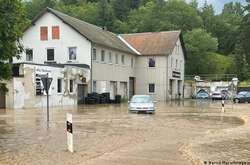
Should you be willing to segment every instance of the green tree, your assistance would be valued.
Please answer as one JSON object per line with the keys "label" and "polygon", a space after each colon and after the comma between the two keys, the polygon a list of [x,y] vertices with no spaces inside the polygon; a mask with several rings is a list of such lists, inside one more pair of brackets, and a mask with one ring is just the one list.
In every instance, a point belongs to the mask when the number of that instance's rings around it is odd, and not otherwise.
{"label": "green tree", "polygon": [[[240,39],[243,51],[243,52],[246,56],[246,61],[247,59],[248,64],[250,64],[250,49],[249,45],[250,41],[250,0],[246,0],[247,2],[247,6],[245,8],[245,12],[246,14],[243,19],[241,26],[241,35]],[[249,69],[250,71],[250,68]]]}
{"label": "green tree", "polygon": [[206,57],[208,53],[211,53],[216,52],[218,44],[218,43],[217,39],[212,37],[211,34],[207,33],[205,30],[201,29],[194,29],[194,30],[187,32],[184,36],[184,40],[188,55],[187,58],[186,73],[189,74],[193,74],[208,73],[207,67],[204,62],[205,61],[206,62],[207,61]]}
{"label": "green tree", "polygon": [[41,12],[43,8],[44,10],[44,8],[49,7],[53,8],[56,4],[57,1],[55,0],[32,0],[28,1],[24,1],[24,3],[23,1],[27,15],[27,18],[31,20],[32,19],[40,12]]}
{"label": "green tree", "polygon": [[5,92],[7,91],[6,84],[2,82],[11,78],[12,71],[11,70],[11,66],[9,62],[10,60],[11,62],[12,57],[18,57],[18,56],[22,51],[23,50],[21,45],[19,41],[20,37],[22,37],[24,27],[26,26],[25,16],[24,9],[22,5],[21,0],[0,0],[0,91]]}
{"label": "green tree", "polygon": [[205,2],[204,6],[203,6],[201,11],[200,14],[203,20],[203,24],[205,29],[209,32],[210,32],[214,31],[212,29],[214,21],[214,11],[213,6],[206,3]]}

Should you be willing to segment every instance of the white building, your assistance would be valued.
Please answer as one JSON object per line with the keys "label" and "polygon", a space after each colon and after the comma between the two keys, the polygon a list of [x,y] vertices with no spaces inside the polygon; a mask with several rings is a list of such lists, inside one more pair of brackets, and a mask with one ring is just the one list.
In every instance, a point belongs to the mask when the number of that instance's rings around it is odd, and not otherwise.
{"label": "white building", "polygon": [[45,8],[32,22],[32,26],[27,28],[21,41],[26,51],[22,54],[20,59],[13,59],[14,67],[14,76],[12,80],[8,85],[9,91],[6,96],[6,106],[12,108],[20,108],[39,107],[44,106],[46,95],[40,83],[39,78],[47,74],[53,79],[49,94],[53,97],[51,104],[53,106],[75,105],[82,103],[87,93],[94,92],[101,93],[106,92],[110,92],[112,100],[116,94],[120,94],[123,98],[128,98],[135,94],[150,94],[155,100],[167,100],[177,98],[183,93],[184,70],[185,60],[185,51],[180,31],[129,34],[117,35],[101,28],[69,16],[49,8]]}

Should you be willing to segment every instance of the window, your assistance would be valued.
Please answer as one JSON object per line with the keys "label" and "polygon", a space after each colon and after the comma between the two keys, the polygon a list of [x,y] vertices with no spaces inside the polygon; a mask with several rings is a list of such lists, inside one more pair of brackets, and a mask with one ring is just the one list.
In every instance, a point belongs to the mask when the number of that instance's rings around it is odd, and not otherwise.
{"label": "window", "polygon": [[44,26],[42,27],[40,27],[40,40],[43,41],[48,40],[48,27]]}
{"label": "window", "polygon": [[118,59],[119,61],[118,57],[118,54],[116,54],[115,57],[115,63],[118,64]]}
{"label": "window", "polygon": [[97,59],[96,55],[97,51],[96,53],[96,48],[93,48],[93,60],[96,60]]}
{"label": "window", "polygon": [[95,81],[93,81],[93,92],[97,92],[97,82]]}
{"label": "window", "polygon": [[173,68],[173,58],[171,56],[171,68]]}
{"label": "window", "polygon": [[52,26],[52,39],[60,39],[60,31],[59,26]]}
{"label": "window", "polygon": [[155,84],[151,83],[150,85],[149,83],[149,93],[155,93]]}
{"label": "window", "polygon": [[54,49],[52,48],[48,49],[47,50],[47,61],[54,61]]}
{"label": "window", "polygon": [[69,60],[76,60],[76,49],[78,48],[74,47],[69,47]]}
{"label": "window", "polygon": [[57,93],[62,93],[62,79],[57,79]]}
{"label": "window", "polygon": [[109,63],[112,63],[112,54],[113,53],[109,52]]}
{"label": "window", "polygon": [[26,49],[26,61],[33,61],[33,50],[31,49]]}
{"label": "window", "polygon": [[153,58],[149,58],[148,65],[150,67],[155,67],[155,59]]}
{"label": "window", "polygon": [[105,60],[105,51],[103,49],[101,52],[101,61],[104,62]]}
{"label": "window", "polygon": [[134,65],[134,60],[132,56],[131,58],[131,67],[135,66]]}
{"label": "window", "polygon": [[176,58],[176,63],[175,67],[177,70],[178,64],[178,60]]}
{"label": "window", "polygon": [[74,82],[75,81],[71,80],[69,82],[69,92],[72,93],[73,93],[74,89]]}
{"label": "window", "polygon": [[121,59],[122,64],[125,64],[125,56],[123,55],[122,54]]}

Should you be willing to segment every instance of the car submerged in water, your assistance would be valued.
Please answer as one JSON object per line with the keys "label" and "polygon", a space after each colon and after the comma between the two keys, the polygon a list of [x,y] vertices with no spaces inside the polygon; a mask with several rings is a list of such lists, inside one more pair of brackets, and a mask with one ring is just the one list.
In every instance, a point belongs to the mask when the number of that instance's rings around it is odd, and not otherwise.
{"label": "car submerged in water", "polygon": [[132,112],[136,112],[136,113],[140,112],[144,112],[154,114],[155,112],[155,107],[154,105],[155,101],[153,101],[151,97],[148,95],[134,95],[129,102],[129,111]]}
{"label": "car submerged in water", "polygon": [[250,92],[248,91],[242,91],[240,92],[235,96],[233,100],[235,104],[236,103],[243,103],[247,102],[250,103]]}

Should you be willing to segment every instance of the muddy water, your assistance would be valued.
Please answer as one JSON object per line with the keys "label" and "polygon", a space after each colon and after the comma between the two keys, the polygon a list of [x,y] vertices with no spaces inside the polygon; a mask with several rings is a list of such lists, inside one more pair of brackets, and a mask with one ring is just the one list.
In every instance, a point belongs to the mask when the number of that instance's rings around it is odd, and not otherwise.
{"label": "muddy water", "polygon": [[[47,125],[46,118],[46,109],[5,110],[0,110],[0,164],[57,164],[116,165],[140,165],[190,164],[198,162],[193,160],[211,160],[221,156],[218,151],[223,151],[223,146],[237,144],[237,138],[224,140],[220,144],[218,132],[221,133],[223,130],[232,129],[231,134],[243,125],[243,120],[231,115],[235,108],[230,104],[225,105],[228,110],[227,114],[220,114],[220,102],[192,101],[185,101],[183,102],[157,103],[157,111],[155,115],[139,114],[135,114],[127,113],[127,104],[117,105],[95,105],[72,107],[59,107],[51,109],[49,126]],[[65,119],[67,111],[73,114],[74,146],[75,152],[72,154],[66,151]],[[225,159],[229,156],[234,155],[234,151],[240,151],[244,145],[249,146],[246,135],[241,143],[237,145],[236,150],[226,150]],[[205,139],[217,136],[217,143],[205,144],[211,140]],[[241,152],[245,157],[249,156],[249,152],[245,150]]]}

